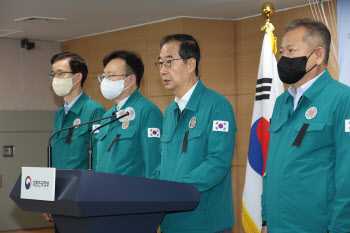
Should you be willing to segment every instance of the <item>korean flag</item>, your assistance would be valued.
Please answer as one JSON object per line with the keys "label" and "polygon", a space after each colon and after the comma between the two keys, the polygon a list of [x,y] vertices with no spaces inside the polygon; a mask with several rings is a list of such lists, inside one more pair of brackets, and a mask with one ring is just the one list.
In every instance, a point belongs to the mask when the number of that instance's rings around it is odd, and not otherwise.
{"label": "korean flag", "polygon": [[148,128],[148,137],[155,137],[160,138],[160,129],[156,128]]}
{"label": "korean flag", "polygon": [[213,131],[215,131],[228,132],[229,130],[229,122],[227,121],[222,121],[214,120],[213,123]]}

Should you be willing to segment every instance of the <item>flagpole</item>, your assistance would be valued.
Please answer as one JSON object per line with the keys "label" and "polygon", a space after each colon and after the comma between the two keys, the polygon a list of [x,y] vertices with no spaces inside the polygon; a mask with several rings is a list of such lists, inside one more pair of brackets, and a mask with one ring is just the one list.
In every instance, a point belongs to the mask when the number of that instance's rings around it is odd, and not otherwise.
{"label": "flagpole", "polygon": [[277,97],[284,92],[283,84],[278,76],[276,59],[275,55],[277,51],[277,40],[273,33],[274,27],[270,22],[270,18],[275,13],[274,6],[268,2],[262,6],[262,13],[266,18],[266,23],[261,29],[264,33],[264,38],[261,53],[259,68],[257,78],[257,82],[250,134],[250,138],[247,162],[245,182],[242,200],[242,225],[246,233],[260,233],[262,227],[261,204],[261,197],[263,186],[263,178],[265,174],[265,168],[270,134],[267,128],[269,127],[274,105]]}

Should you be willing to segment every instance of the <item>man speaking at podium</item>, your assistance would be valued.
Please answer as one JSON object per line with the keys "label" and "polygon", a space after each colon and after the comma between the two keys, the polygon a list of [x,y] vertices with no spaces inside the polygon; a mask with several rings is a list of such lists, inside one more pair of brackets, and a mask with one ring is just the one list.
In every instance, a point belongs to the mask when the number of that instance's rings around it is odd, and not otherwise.
{"label": "man speaking at podium", "polygon": [[[113,100],[116,104],[103,117],[111,116],[116,113],[121,113],[127,108],[132,108],[135,113],[134,119],[130,119],[126,117],[102,128],[96,138],[98,139],[97,171],[116,174],[144,177],[148,177],[158,164],[160,160],[159,145],[163,115],[156,105],[147,99],[140,93],[139,89],[144,70],[144,65],[139,55],[131,51],[123,50],[118,50],[107,54],[103,60],[104,72],[98,77],[101,84],[100,88],[103,95],[106,99]],[[108,119],[101,122],[102,125],[109,122],[113,119]]]}
{"label": "man speaking at podium", "polygon": [[198,71],[198,66],[200,59],[200,49],[198,43],[192,36],[184,34],[177,34],[164,37],[161,42],[161,52],[156,66],[160,71],[160,75],[166,89],[171,90],[175,96],[175,101],[165,110],[163,125],[163,134],[161,138],[161,164],[154,173],[152,177],[172,181],[194,184],[200,193],[200,203],[194,211],[167,214],[161,225],[162,233],[178,233],[182,232],[201,233],[231,233],[234,222],[231,173],[231,164],[234,153],[236,126],[234,114],[231,104],[225,97],[205,87],[199,78]]}
{"label": "man speaking at podium", "polygon": [[[102,117],[106,110],[99,104],[88,97],[82,89],[84,83],[87,77],[88,69],[84,60],[76,54],[69,52],[64,52],[53,56],[51,60],[52,70],[50,76],[52,80],[52,86],[54,91],[58,96],[62,97],[65,103],[56,113],[54,120],[54,132],[63,128],[98,119]],[[89,124],[76,128],[72,131],[64,130],[52,138],[52,166],[58,169],[77,169],[86,170],[88,166],[88,152],[90,133],[92,132],[93,124]],[[47,220],[53,221],[50,214],[44,214]],[[93,163],[96,167],[96,158]],[[96,138],[93,142],[96,143]]]}

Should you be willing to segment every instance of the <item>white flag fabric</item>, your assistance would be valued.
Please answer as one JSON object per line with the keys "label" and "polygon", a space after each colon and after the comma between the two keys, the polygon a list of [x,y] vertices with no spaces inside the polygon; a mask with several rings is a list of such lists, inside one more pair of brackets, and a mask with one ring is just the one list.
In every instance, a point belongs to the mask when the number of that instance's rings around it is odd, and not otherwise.
{"label": "white flag fabric", "polygon": [[350,13],[349,15],[350,7],[350,0],[337,0],[338,24],[338,42],[339,48],[338,46],[339,69],[339,81],[349,86],[350,86],[350,44]]}
{"label": "white flag fabric", "polygon": [[261,198],[263,185],[262,184],[262,179],[265,173],[265,167],[269,142],[270,133],[266,130],[269,127],[274,105],[277,97],[284,92],[284,87],[278,76],[277,65],[276,58],[272,51],[271,41],[268,33],[265,33],[262,48],[258,73],[256,90],[254,106],[251,127],[248,157],[243,195],[242,222],[244,229],[246,233],[257,233],[261,231],[262,220],[261,215]]}

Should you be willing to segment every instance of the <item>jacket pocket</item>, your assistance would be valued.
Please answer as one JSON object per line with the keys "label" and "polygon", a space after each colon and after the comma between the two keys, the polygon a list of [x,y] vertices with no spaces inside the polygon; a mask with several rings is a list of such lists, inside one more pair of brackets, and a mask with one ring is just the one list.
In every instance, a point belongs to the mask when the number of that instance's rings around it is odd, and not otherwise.
{"label": "jacket pocket", "polygon": [[[315,131],[319,131],[324,129],[325,127],[325,123],[319,122],[314,122],[310,123],[308,127],[306,132]],[[294,128],[295,130],[300,131],[302,127],[305,124],[301,122],[300,122],[296,124]]]}
{"label": "jacket pocket", "polygon": [[[314,158],[327,159],[332,155],[330,145],[334,144],[333,143],[332,133],[330,132],[330,128],[323,122],[308,122],[305,124],[309,124],[301,143],[300,146],[305,154],[311,153],[315,155]],[[295,135],[298,135],[302,128],[305,123],[303,122],[299,122],[294,125]]]}
{"label": "jacket pocket", "polygon": [[106,136],[108,131],[104,130],[103,131],[101,130],[95,137],[98,141],[102,141]]}
{"label": "jacket pocket", "polygon": [[174,133],[167,132],[163,132],[160,139],[160,142],[165,143],[167,143],[171,141],[173,134]]}
{"label": "jacket pocket", "polygon": [[188,141],[192,140],[193,139],[201,136],[204,130],[202,129],[191,129],[190,131],[189,129]]}
{"label": "jacket pocket", "polygon": [[81,126],[79,127],[74,129],[75,132],[72,133],[78,136],[81,136],[88,132],[89,132],[89,127],[91,126],[87,125],[83,125],[85,126]]}
{"label": "jacket pocket", "polygon": [[284,123],[285,122],[276,122],[272,123],[268,128],[268,132],[269,131],[272,133],[276,132],[280,130]]}
{"label": "jacket pocket", "polygon": [[118,140],[122,139],[126,139],[134,137],[135,131],[135,129],[129,128],[131,129],[120,131],[117,132],[121,135],[120,136]]}

